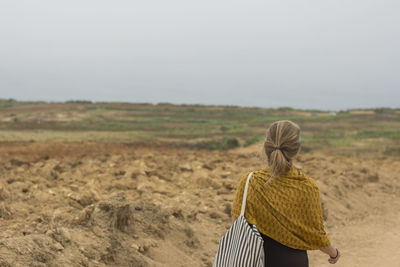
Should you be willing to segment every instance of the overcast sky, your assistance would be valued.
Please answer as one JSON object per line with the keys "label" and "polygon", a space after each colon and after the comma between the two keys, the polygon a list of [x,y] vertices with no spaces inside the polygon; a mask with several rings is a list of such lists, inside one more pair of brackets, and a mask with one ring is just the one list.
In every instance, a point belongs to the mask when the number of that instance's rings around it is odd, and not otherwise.
{"label": "overcast sky", "polygon": [[291,106],[297,108],[339,109],[377,107],[400,107],[400,0],[271,0],[265,1],[179,0],[112,0],[0,0],[0,98],[14,98],[20,100],[64,101],[76,99],[98,101],[195,103],[269,107]]}

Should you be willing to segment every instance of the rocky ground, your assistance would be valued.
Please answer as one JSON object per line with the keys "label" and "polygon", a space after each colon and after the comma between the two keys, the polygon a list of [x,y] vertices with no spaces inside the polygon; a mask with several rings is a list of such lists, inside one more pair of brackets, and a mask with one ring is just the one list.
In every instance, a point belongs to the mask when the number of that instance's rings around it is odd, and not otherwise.
{"label": "rocky ground", "polygon": [[[215,151],[198,151],[181,148],[157,146],[140,146],[136,144],[110,144],[90,142],[62,143],[18,142],[1,142],[0,150],[0,266],[210,266],[221,236],[231,224],[230,209],[237,183],[241,176],[248,171],[261,168],[266,160],[261,154],[259,145],[227,152]],[[338,266],[398,266],[400,258],[396,248],[400,238],[398,224],[400,205],[400,162],[392,158],[363,159],[317,154],[301,154],[295,163],[316,180],[320,188],[327,230],[333,242],[342,249],[343,257]],[[326,256],[319,252],[310,252],[310,266],[329,266]]]}

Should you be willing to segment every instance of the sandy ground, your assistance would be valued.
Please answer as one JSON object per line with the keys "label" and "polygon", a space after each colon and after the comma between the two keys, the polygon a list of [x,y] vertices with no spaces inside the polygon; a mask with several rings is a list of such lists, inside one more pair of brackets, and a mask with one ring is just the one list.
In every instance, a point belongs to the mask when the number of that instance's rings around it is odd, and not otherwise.
{"label": "sandy ground", "polygon": [[[382,266],[395,267],[400,266],[400,255],[399,251],[400,237],[400,227],[399,223],[400,217],[400,210],[399,212],[400,202],[397,198],[387,203],[393,205],[393,211],[385,210],[385,212],[376,211],[376,213],[367,217],[363,220],[356,220],[343,227],[331,230],[332,236],[336,243],[335,244],[340,247],[343,256],[336,266],[360,267],[365,266]],[[310,260],[310,266],[333,266],[327,262],[327,257],[321,256],[320,252],[313,251],[309,252]]]}
{"label": "sandy ground", "polygon": [[[220,238],[230,224],[230,209],[237,182],[245,172],[263,167],[264,161],[258,146],[227,152],[199,151],[155,146],[145,147],[134,144],[103,144],[90,142],[78,143],[1,142],[0,150],[0,266],[211,266]],[[389,266],[400,267],[400,254],[397,250],[400,239],[400,184],[399,179],[400,163],[394,159],[382,158],[374,160],[316,155],[299,155],[296,164],[315,179],[320,188],[327,231],[333,242],[341,249],[343,256],[337,266]],[[313,250],[310,254],[310,266],[330,266],[325,255]]]}

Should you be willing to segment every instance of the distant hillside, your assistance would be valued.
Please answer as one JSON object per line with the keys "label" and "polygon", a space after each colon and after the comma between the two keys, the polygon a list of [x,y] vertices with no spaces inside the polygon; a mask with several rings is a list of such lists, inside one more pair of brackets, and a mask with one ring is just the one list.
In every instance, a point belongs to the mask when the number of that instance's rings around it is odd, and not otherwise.
{"label": "distant hillside", "polygon": [[138,103],[93,103],[89,101],[69,101],[61,103],[31,102],[22,102],[11,99],[1,99],[0,104],[0,141],[80,141],[127,142],[154,143],[181,146],[200,149],[228,149],[262,142],[265,131],[271,122],[286,119],[298,123],[302,129],[303,152],[322,150],[328,153],[332,152],[357,155],[400,155],[400,110],[384,108],[365,110],[351,110],[336,112],[313,110],[298,110],[287,107],[275,109],[257,108],[247,108],[232,106],[176,105],[165,103],[156,104]]}

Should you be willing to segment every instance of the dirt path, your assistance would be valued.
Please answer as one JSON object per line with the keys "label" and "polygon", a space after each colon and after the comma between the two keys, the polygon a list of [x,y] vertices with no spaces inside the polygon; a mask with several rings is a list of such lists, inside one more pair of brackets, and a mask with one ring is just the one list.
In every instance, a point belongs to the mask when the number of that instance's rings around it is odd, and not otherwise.
{"label": "dirt path", "polygon": [[394,197],[393,201],[388,203],[395,207],[391,210],[384,210],[376,212],[376,214],[369,216],[361,221],[354,222],[344,227],[335,229],[331,234],[333,240],[341,250],[343,255],[340,261],[336,265],[332,265],[327,262],[327,257],[320,252],[314,251],[309,253],[310,259],[310,266],[316,266],[321,267],[325,266],[362,267],[400,267],[400,254],[399,250],[400,246],[400,216],[400,200]]}

